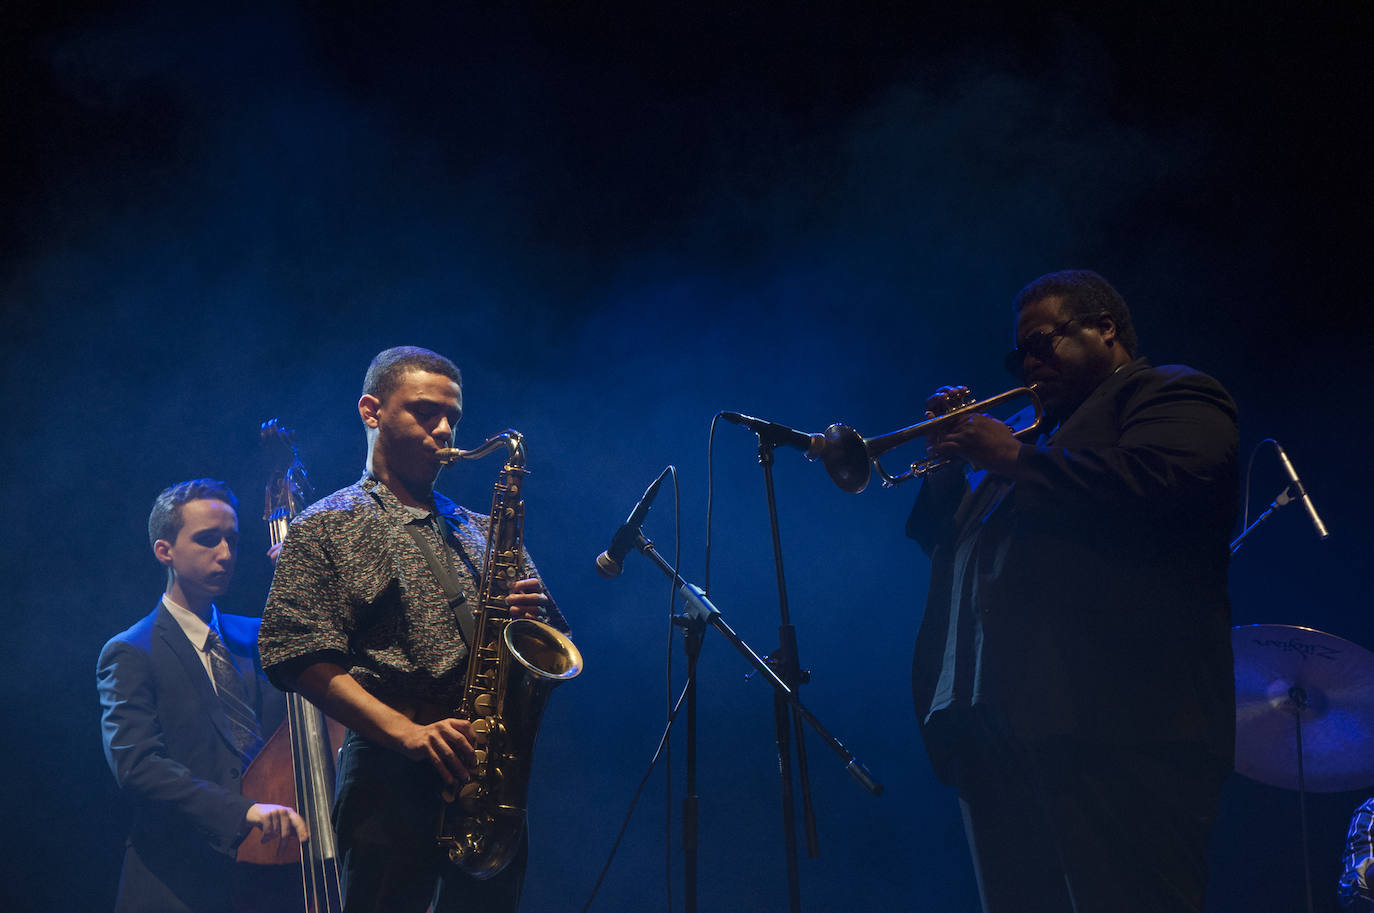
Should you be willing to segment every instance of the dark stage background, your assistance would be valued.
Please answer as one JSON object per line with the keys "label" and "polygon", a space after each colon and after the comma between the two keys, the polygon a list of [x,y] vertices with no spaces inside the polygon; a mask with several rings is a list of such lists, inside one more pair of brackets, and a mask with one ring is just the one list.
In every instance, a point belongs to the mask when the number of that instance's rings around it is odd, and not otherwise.
{"label": "dark stage background", "polygon": [[[670,461],[680,468],[684,575],[703,579],[708,420],[728,408],[815,430],[841,419],[872,435],[914,422],[927,391],[950,382],[998,393],[1013,292],[1036,274],[1077,265],[1104,272],[1134,306],[1145,354],[1215,373],[1241,405],[1244,455],[1268,435],[1284,441],[1333,533],[1321,544],[1297,507],[1279,512],[1233,563],[1234,621],[1306,624],[1373,648],[1367,583],[1369,294],[1369,5],[1352,3],[1227,14],[1168,3],[1109,13],[1094,5],[944,8],[925,4],[388,4],[289,2],[210,5],[161,2],[9,5],[1,28],[5,218],[0,224],[7,488],[4,517],[6,759],[0,772],[8,823],[0,906],[10,911],[107,909],[115,889],[126,815],[101,754],[92,670],[101,643],[150,609],[163,583],[144,538],[150,500],[168,482],[202,474],[227,479],[240,495],[245,544],[227,609],[259,613],[270,577],[257,509],[265,475],[256,429],[273,415],[294,428],[321,495],[357,478],[364,448],[354,405],[366,361],[385,345],[419,343],[452,355],[466,373],[463,447],[510,425],[530,440],[527,541],[574,627],[588,670],[558,692],[543,727],[531,802],[534,856],[524,910],[580,910],[614,837],[664,719],[667,585],[636,555],[619,581],[599,580],[591,562],[646,484]],[[813,710],[887,785],[883,797],[865,795],[814,737],[808,740],[822,858],[801,863],[802,898],[809,910],[974,910],[977,902],[953,798],[929,773],[909,705],[909,652],[923,603],[927,563],[901,532],[913,489],[844,495],[794,452],[779,452],[776,473],[789,588]],[[787,906],[769,693],[720,638],[709,637],[701,669],[702,910],[780,910]],[[777,611],[761,478],[752,435],[727,425],[717,435],[712,595],[734,627],[762,652],[775,646]],[[1303,906],[1297,794],[1235,778],[1215,840],[1212,911],[1291,911]],[[680,910],[681,741],[673,758],[671,845],[665,845],[663,777],[650,785],[594,909],[666,910],[665,857]],[[1361,792],[1312,796],[1310,815],[1317,907],[1330,911],[1345,823]],[[483,510],[498,468],[495,460],[446,470],[440,488]],[[1283,485],[1271,450],[1257,457],[1252,505],[1262,507]],[[646,530],[671,555],[672,497],[660,496]]]}

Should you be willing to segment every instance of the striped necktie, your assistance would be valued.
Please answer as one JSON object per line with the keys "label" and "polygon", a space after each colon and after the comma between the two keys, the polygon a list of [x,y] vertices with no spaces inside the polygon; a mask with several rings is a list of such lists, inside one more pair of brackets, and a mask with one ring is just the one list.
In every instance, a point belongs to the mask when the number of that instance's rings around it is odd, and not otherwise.
{"label": "striped necktie", "polygon": [[244,682],[232,662],[228,652],[213,628],[208,634],[205,648],[210,658],[214,684],[223,710],[228,721],[233,742],[246,764],[254,757],[262,745],[263,741],[257,719],[247,700],[247,695]]}

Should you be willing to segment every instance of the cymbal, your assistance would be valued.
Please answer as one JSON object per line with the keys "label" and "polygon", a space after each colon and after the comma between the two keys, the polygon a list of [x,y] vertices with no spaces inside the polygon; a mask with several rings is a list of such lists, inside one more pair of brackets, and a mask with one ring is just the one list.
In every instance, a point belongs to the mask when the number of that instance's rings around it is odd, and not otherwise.
{"label": "cymbal", "polygon": [[1250,625],[1233,627],[1237,712],[1236,739],[1236,770],[1245,776],[1273,786],[1298,790],[1297,725],[1300,716],[1304,784],[1308,792],[1333,792],[1361,789],[1374,783],[1374,653],[1341,638],[1311,628],[1283,625]]}

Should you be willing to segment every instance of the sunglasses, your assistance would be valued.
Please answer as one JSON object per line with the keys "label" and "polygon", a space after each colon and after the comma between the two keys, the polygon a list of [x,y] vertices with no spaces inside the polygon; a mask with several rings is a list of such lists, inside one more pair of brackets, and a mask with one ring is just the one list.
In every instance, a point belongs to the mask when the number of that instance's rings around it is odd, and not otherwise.
{"label": "sunglasses", "polygon": [[1004,366],[1009,373],[1018,378],[1023,374],[1024,359],[1030,355],[1043,362],[1052,358],[1055,351],[1055,341],[1066,334],[1074,323],[1082,323],[1093,318],[1077,316],[1058,324],[1050,330],[1042,330],[1028,335],[1010,352],[1004,358]]}

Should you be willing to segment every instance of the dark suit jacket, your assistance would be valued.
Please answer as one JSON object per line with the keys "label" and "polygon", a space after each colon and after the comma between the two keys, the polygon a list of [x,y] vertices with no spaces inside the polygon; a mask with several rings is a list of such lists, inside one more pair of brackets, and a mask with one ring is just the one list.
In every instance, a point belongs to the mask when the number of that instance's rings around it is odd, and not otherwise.
{"label": "dark suit jacket", "polygon": [[[116,910],[201,911],[224,907],[237,848],[246,833],[245,816],[253,801],[239,793],[243,766],[217,698],[198,653],[160,600],[154,611],[106,643],[97,662],[97,684],[102,710],[102,731],[105,754],[122,793],[131,801],[134,813]],[[248,697],[262,722],[264,735],[270,735],[283,716],[282,699],[263,678],[255,646],[259,619],[219,613],[224,642],[247,687]]]}
{"label": "dark suit jacket", "polygon": [[1153,367],[1139,358],[1113,374],[1065,421],[1049,441],[1022,449],[1019,468],[1027,475],[1015,484],[991,474],[972,492],[957,466],[938,471],[924,482],[906,528],[932,558],[930,591],[914,654],[913,693],[928,751],[941,777],[950,780],[949,760],[967,728],[968,708],[981,703],[1023,740],[1066,735],[1121,744],[1167,741],[1200,743],[1225,762],[1234,754],[1234,687],[1226,584],[1230,539],[1238,504],[1236,410],[1217,381],[1183,366]]}

